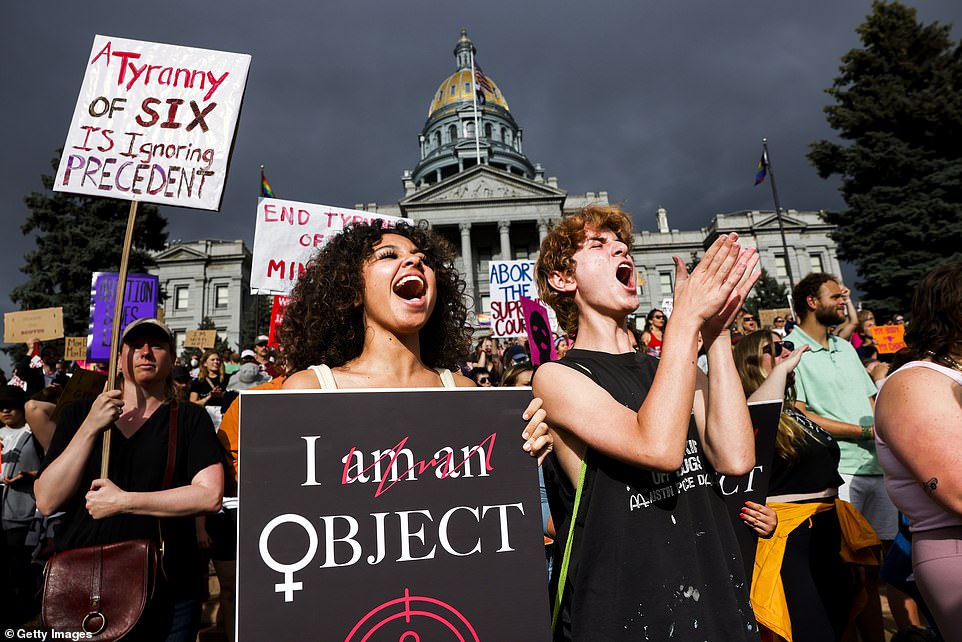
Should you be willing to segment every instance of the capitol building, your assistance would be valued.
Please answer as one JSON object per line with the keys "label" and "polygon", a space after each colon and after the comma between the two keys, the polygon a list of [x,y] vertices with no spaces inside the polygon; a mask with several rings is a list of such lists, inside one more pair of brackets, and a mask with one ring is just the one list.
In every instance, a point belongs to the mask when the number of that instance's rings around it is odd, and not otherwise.
{"label": "capitol building", "polygon": [[[454,49],[455,69],[429,98],[427,118],[419,136],[419,159],[413,170],[402,171],[403,194],[397,203],[357,203],[354,209],[427,221],[458,248],[474,312],[482,317],[489,310],[488,271],[490,260],[536,259],[541,241],[554,221],[588,204],[609,204],[607,191],[570,194],[538,163],[532,163],[524,152],[522,129],[511,114],[508,101],[491,76],[485,76],[476,94],[473,78],[474,45],[463,28]],[[784,251],[775,211],[742,211],[714,214],[707,226],[696,230],[672,229],[665,208],[652,213],[634,212],[636,218],[655,220],[655,231],[636,231],[633,256],[638,273],[640,317],[672,295],[674,273],[673,254],[688,261],[693,254],[701,255],[720,233],[738,232],[742,243],[758,247],[762,268],[788,287],[788,266],[796,279],[814,270],[840,274],[835,242],[828,236],[835,227],[824,222],[817,211],[783,210],[781,215],[788,251]],[[211,318],[222,335],[235,347],[252,299],[249,293],[251,254],[242,241],[196,241],[172,244],[154,256],[158,266],[150,271],[158,275],[166,296],[165,317],[180,343],[187,329],[197,328],[204,317]]]}

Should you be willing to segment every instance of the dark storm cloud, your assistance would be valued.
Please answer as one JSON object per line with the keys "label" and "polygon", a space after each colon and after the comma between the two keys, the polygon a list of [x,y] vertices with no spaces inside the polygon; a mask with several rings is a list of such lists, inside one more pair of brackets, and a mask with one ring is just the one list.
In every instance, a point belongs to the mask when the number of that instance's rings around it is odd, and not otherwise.
{"label": "dark storm cloud", "polygon": [[[295,2],[291,1],[202,3],[175,0],[165,3],[14,3],[5,8],[0,83],[3,87],[4,163],[0,193],[6,252],[0,254],[0,309],[13,309],[6,294],[23,277],[17,270],[32,242],[18,234],[26,212],[22,196],[38,188],[54,150],[63,143],[95,33],[252,54],[252,64],[222,211],[216,214],[165,207],[171,238],[241,238],[251,244],[259,165],[263,163],[279,197],[350,207],[359,202],[396,202],[401,195],[401,173],[418,162],[417,138],[434,91],[455,66],[452,54],[461,26],[467,27],[486,73],[499,85],[524,132],[525,152],[571,193],[606,190],[611,200],[624,202],[642,228],[653,229],[655,208],[667,207],[672,228],[704,227],[719,212],[773,207],[769,185],[751,187],[762,136],[768,136],[783,208],[841,208],[835,182],[821,180],[803,158],[811,141],[833,136],[821,113],[841,55],[859,44],[854,30],[871,9],[868,0],[788,2],[733,1],[552,3],[548,2]],[[962,7],[956,0],[935,0],[917,4],[921,20],[959,23]]]}

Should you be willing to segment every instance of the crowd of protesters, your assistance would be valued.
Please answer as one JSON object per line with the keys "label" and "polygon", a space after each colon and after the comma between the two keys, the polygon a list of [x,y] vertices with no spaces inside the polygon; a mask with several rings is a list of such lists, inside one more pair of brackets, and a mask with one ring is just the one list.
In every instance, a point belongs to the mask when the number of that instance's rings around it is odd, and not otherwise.
{"label": "crowd of protesters", "polygon": [[[36,620],[41,563],[52,551],[163,533],[169,582],[136,631],[136,639],[193,640],[197,636],[210,563],[219,581],[221,619],[232,640],[237,518],[238,394],[253,389],[533,386],[534,399],[523,415],[522,448],[539,458],[554,640],[568,640],[884,640],[880,586],[903,639],[962,640],[962,457],[953,445],[962,439],[962,263],[940,266],[921,282],[907,321],[906,350],[894,356],[879,353],[873,337],[874,315],[857,307],[839,277],[818,273],[804,276],[792,291],[792,309],[764,324],[747,307],[759,256],[733,234],[720,236],[691,272],[677,258],[673,306],[639,317],[630,218],[617,207],[588,207],[560,221],[544,239],[536,268],[540,297],[557,312],[556,361],[535,365],[526,339],[472,335],[452,245],[423,225],[355,224],[322,248],[295,286],[277,347],[262,335],[240,353],[209,351],[178,359],[170,330],[156,319],[130,324],[121,336],[121,388],[69,406],[52,419],[69,374],[51,350],[18,365],[0,395],[2,453],[2,622],[8,629]],[[719,483],[684,484],[691,469],[738,476],[757,466],[747,401],[782,401],[766,504],[746,503],[737,525],[728,518]],[[746,576],[734,529],[742,526],[759,538],[753,574]],[[109,480],[100,478],[99,436],[116,431]],[[165,487],[163,457],[176,434],[173,481]]]}

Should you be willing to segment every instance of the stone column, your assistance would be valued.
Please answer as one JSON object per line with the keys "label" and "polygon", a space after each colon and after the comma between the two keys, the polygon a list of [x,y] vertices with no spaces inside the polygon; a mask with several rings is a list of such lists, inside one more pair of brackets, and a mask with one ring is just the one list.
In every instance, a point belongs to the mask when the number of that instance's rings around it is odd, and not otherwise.
{"label": "stone column", "polygon": [[539,242],[539,246],[546,236],[548,232],[548,222],[544,220],[538,220],[537,227],[538,225]]}
{"label": "stone column", "polygon": [[510,229],[510,221],[499,221],[498,226],[500,237],[501,260],[511,260]]}
{"label": "stone column", "polygon": [[[475,297],[474,279],[475,271],[473,264],[471,245],[471,223],[459,223],[461,238],[462,259],[466,284],[465,294],[473,301]],[[469,308],[473,309],[473,305]]]}

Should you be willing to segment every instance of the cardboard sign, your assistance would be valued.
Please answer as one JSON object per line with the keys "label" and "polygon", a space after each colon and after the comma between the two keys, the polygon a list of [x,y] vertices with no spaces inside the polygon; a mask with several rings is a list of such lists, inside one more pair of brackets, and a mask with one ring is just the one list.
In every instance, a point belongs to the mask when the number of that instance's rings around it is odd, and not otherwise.
{"label": "cardboard sign", "polygon": [[273,347],[278,348],[277,333],[283,322],[287,307],[290,301],[289,297],[281,296],[275,296],[273,299],[269,330],[269,345]]}
{"label": "cardboard sign", "polygon": [[527,297],[520,297],[527,333],[532,365],[537,366],[543,363],[555,360],[557,355],[547,308],[543,305]]}
{"label": "cardboard sign", "polygon": [[213,348],[215,344],[217,332],[216,330],[203,330],[195,329],[186,331],[183,347],[187,349],[191,347],[205,349]]}
{"label": "cardboard sign", "polygon": [[53,190],[212,210],[219,209],[250,62],[249,55],[222,52],[96,35],[54,184]]}
{"label": "cardboard sign", "polygon": [[757,533],[746,526],[739,516],[745,501],[750,501],[765,505],[768,491],[776,437],[783,401],[752,402],[748,404],[755,437],[755,466],[748,474],[736,477],[719,475],[719,487],[728,507],[736,537],[739,543],[748,581],[751,583],[757,539]]}
{"label": "cardboard sign", "polygon": [[760,328],[773,327],[775,318],[778,317],[785,319],[791,314],[791,308],[778,308],[776,309],[764,309],[758,311],[758,319]]}
{"label": "cardboard sign", "polygon": [[57,423],[64,407],[77,400],[95,398],[104,391],[105,386],[108,376],[104,373],[81,369],[78,369],[73,373],[58,400],[50,419]]}
{"label": "cardboard sign", "polygon": [[530,399],[530,389],[437,389],[398,390],[243,392],[240,397],[240,437],[237,611],[239,641],[366,640],[550,640],[547,586],[536,462],[521,450],[520,415]]}
{"label": "cardboard sign", "polygon": [[884,326],[873,326],[871,330],[873,338],[875,341],[877,350],[879,354],[892,354],[907,346],[904,339],[905,325],[886,325]]}
{"label": "cardboard sign", "polygon": [[66,337],[65,342],[64,359],[67,361],[83,361],[87,359],[87,345],[88,337]]}
{"label": "cardboard sign", "polygon": [[295,281],[304,271],[315,251],[326,244],[328,240],[342,231],[351,222],[368,222],[378,219],[384,220],[386,226],[393,226],[402,221],[413,224],[412,220],[373,213],[314,204],[261,197],[258,201],[253,251],[251,281],[251,294],[288,295]]}
{"label": "cardboard sign", "polygon": [[31,344],[35,341],[43,341],[64,337],[62,307],[57,307],[15,312],[4,313],[4,343],[26,343]]}
{"label": "cardboard sign", "polygon": [[547,311],[550,326],[555,326],[557,322],[553,311],[544,306],[540,301],[534,277],[534,267],[535,261],[526,259],[506,261],[491,261],[489,265],[490,327],[492,331],[492,336],[500,338],[515,337],[522,337],[527,335],[524,310],[520,298],[525,297],[535,301]]}
{"label": "cardboard sign", "polygon": [[[91,361],[107,362],[110,358],[110,348],[118,274],[113,272],[96,272],[92,275],[89,330],[89,357]],[[155,275],[141,274],[128,274],[125,285],[123,312],[120,329],[121,333],[125,327],[138,318],[154,318],[159,300],[159,277]]]}

